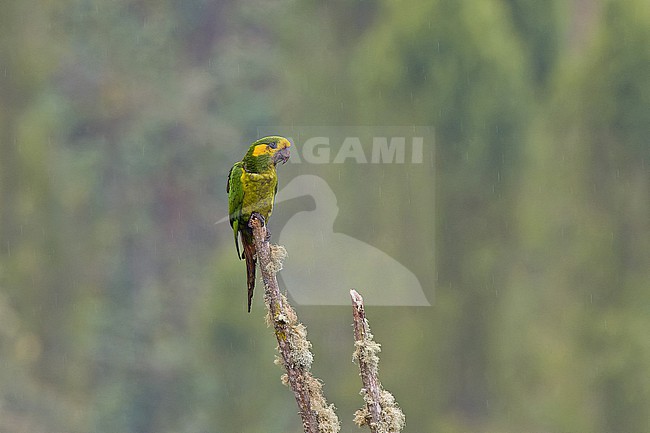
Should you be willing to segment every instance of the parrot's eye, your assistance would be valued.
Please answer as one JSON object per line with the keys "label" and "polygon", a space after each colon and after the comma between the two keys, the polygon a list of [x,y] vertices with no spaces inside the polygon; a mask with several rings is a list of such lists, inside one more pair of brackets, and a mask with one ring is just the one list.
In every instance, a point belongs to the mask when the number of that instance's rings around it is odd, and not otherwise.
{"label": "parrot's eye", "polygon": [[271,142],[267,145],[271,148],[274,149],[277,147],[277,143],[275,142]]}

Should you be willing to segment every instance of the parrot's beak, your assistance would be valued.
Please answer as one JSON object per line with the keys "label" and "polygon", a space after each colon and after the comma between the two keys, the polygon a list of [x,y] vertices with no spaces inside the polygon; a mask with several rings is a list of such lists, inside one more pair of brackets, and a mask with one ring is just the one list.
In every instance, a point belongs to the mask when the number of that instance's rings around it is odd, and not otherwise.
{"label": "parrot's beak", "polygon": [[276,165],[280,162],[285,163],[289,160],[290,156],[290,151],[289,147],[286,147],[276,152],[273,157],[273,160]]}

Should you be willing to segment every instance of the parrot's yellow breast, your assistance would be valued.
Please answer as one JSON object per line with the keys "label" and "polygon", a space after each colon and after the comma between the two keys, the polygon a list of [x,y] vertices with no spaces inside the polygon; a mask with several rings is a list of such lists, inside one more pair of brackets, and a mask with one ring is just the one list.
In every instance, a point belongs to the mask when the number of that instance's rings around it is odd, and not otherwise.
{"label": "parrot's yellow breast", "polygon": [[257,212],[266,219],[272,214],[275,193],[277,186],[277,175],[275,169],[273,168],[264,173],[249,173],[244,170],[241,176],[242,189],[244,193],[242,207],[242,215],[247,221],[253,212]]}

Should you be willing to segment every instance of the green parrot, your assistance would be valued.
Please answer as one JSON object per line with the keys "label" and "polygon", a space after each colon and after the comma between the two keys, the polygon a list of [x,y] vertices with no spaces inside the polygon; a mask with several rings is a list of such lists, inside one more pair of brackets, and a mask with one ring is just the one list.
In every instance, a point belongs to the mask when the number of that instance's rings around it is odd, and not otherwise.
{"label": "green parrot", "polygon": [[[229,173],[226,190],[228,194],[229,208],[229,218],[234,234],[234,238],[238,257],[245,259],[247,270],[248,302],[248,312],[250,313],[255,281],[256,252],[251,228],[247,225],[253,212],[259,214],[265,223],[271,215],[278,183],[276,167],[279,162],[286,163],[290,155],[290,143],[288,139],[278,136],[267,136],[252,143],[243,159],[233,165]],[[243,255],[240,251],[238,236],[243,247]]]}

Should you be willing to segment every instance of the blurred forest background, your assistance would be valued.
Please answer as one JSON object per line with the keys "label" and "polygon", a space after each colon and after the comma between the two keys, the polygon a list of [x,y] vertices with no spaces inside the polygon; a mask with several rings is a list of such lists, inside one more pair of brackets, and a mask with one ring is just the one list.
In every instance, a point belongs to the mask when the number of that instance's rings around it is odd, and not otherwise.
{"label": "blurred forest background", "polygon": [[[380,307],[367,309],[374,333],[382,347],[381,380],[405,410],[408,432],[597,433],[650,431],[650,38],[650,3],[646,0],[434,0],[292,1],[3,0],[0,6],[0,431],[15,433],[300,432],[294,397],[279,381],[280,369],[273,365],[275,340],[264,324],[259,292],[251,315],[245,314],[244,265],[236,259],[230,230],[213,224],[226,213],[225,177],[261,125],[434,125],[436,132],[436,184],[422,184],[419,194],[435,194],[435,208],[423,210],[435,224],[436,290],[432,308]],[[344,431],[355,431],[351,415],[361,403],[356,365],[352,364],[351,308],[297,307],[315,346],[314,374],[324,380],[326,397],[337,406]],[[375,216],[381,230],[405,230],[389,213]],[[402,255],[418,254],[405,242]],[[399,183],[386,195],[400,197]],[[347,192],[363,196],[360,186]]]}

